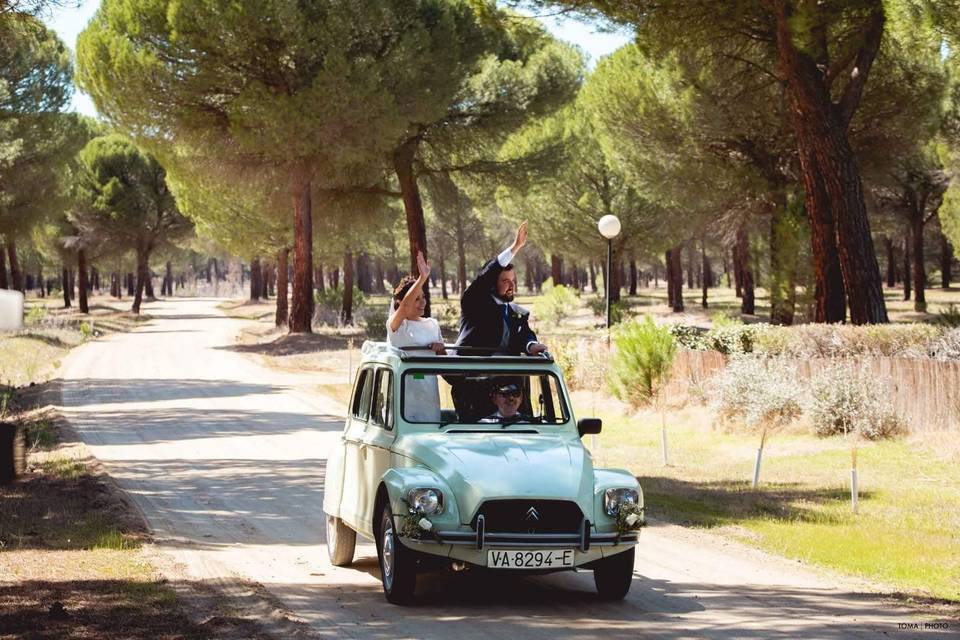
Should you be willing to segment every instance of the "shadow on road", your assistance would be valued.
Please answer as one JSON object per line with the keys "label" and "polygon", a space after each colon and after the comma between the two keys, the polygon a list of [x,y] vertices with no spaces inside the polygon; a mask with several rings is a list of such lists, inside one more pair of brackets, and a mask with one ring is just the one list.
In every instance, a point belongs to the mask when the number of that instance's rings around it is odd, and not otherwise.
{"label": "shadow on road", "polygon": [[111,378],[84,378],[83,379],[61,380],[54,381],[61,385],[62,395],[68,408],[96,404],[111,404],[131,402],[153,402],[199,398],[205,399],[267,394],[278,394],[288,390],[284,387],[268,384],[246,383],[229,380],[185,379]]}
{"label": "shadow on road", "polygon": [[909,611],[892,606],[877,595],[743,584],[709,584],[650,579],[636,571],[630,593],[624,602],[604,602],[595,593],[591,572],[561,573],[536,577],[471,570],[461,573],[442,571],[418,577],[417,604],[401,608],[386,604],[379,584],[335,584],[326,586],[281,584],[269,586],[309,620],[313,614],[337,625],[350,630],[355,637],[386,640],[401,637],[458,637],[531,639],[576,638],[630,639],[643,638],[794,639],[807,636],[825,639],[884,637],[898,638],[917,637],[899,629],[898,624],[915,620]]}
{"label": "shadow on road", "polygon": [[[810,507],[826,503],[849,500],[849,490],[843,487],[820,489],[805,489],[798,483],[766,483],[761,490],[752,490],[749,481],[690,481],[658,476],[639,476],[638,480],[643,488],[648,511],[654,517],[676,524],[710,528],[741,523],[747,520],[775,518],[823,523],[847,523],[851,516],[845,513],[830,514]],[[870,501],[874,492],[861,490],[858,498],[863,502]]]}

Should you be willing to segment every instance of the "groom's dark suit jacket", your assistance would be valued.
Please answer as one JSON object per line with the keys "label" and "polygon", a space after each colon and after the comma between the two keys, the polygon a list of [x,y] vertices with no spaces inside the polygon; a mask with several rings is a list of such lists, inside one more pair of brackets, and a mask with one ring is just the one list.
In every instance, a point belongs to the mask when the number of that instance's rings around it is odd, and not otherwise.
{"label": "groom's dark suit jacket", "polygon": [[[518,305],[511,303],[504,305],[494,298],[496,283],[503,268],[496,257],[483,266],[475,278],[463,293],[461,300],[460,332],[456,344],[460,345],[500,349],[503,343],[505,319],[509,334],[505,348],[512,354],[526,353],[526,345],[538,339],[528,325],[529,312]],[[505,315],[503,306],[507,307]]]}

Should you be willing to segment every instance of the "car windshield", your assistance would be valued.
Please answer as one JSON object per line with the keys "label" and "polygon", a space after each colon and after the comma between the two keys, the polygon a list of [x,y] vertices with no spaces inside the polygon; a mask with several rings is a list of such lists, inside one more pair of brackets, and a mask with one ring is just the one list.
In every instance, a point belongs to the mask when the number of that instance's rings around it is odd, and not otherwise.
{"label": "car windshield", "polygon": [[554,425],[566,423],[570,417],[558,378],[553,373],[542,371],[435,371],[425,370],[409,370],[402,376],[401,414],[408,423],[438,423],[442,426],[454,424],[488,424],[503,428],[511,425],[550,424]]}

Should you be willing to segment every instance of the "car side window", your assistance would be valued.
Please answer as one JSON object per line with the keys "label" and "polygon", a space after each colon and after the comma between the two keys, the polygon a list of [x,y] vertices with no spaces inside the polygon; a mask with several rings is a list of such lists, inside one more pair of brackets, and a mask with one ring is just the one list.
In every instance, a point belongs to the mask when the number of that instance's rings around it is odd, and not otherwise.
{"label": "car side window", "polygon": [[371,415],[374,423],[384,428],[389,430],[393,428],[393,397],[392,372],[387,369],[378,369],[376,375],[376,381]]}
{"label": "car side window", "polygon": [[369,368],[364,368],[359,372],[352,402],[352,413],[353,417],[365,421],[368,417],[370,405],[370,401],[373,379],[373,370]]}

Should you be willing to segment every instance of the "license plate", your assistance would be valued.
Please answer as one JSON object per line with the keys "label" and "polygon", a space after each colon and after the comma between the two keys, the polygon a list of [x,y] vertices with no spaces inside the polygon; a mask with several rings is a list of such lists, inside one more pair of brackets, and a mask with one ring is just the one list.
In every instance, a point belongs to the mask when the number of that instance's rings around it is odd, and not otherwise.
{"label": "license plate", "polygon": [[488,550],[488,568],[529,569],[544,569],[573,567],[575,551],[571,549],[564,550]]}

